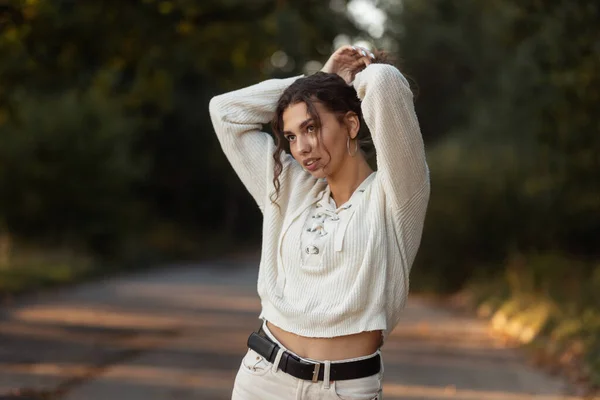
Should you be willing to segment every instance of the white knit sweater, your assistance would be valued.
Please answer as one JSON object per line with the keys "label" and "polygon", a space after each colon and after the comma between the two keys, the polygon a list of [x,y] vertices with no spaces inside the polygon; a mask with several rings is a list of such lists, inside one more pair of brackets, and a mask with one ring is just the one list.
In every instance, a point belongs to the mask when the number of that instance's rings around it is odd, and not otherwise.
{"label": "white knit sweater", "polygon": [[309,209],[322,198],[327,185],[325,180],[312,178],[289,154],[282,155],[283,168],[278,206],[271,204],[274,142],[270,135],[260,129],[273,118],[278,99],[286,88],[299,77],[268,80],[251,86],[214,97],[209,106],[212,122],[224,152],[238,175],[263,212],[263,239],[257,286],[262,306],[260,318],[268,320],[287,331],[307,337],[332,337],[382,329],[384,340],[397,324],[409,290],[409,273],[419,246],[430,191],[429,176],[421,134],[414,110],[412,93],[404,76],[392,65],[372,64],[356,75],[353,84],[361,100],[364,119],[372,135],[377,155],[377,170],[375,178],[363,194],[361,205],[355,208],[335,243],[323,250],[320,268],[305,268],[301,261],[300,232],[290,226],[300,226]]}

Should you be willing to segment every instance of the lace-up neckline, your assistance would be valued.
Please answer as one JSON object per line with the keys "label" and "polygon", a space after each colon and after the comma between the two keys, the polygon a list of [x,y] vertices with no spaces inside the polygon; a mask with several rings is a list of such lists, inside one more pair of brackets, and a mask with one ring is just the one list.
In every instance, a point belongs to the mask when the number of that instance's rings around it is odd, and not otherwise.
{"label": "lace-up neckline", "polygon": [[321,261],[321,255],[330,242],[334,240],[334,251],[341,251],[346,228],[351,217],[355,210],[351,210],[370,184],[375,176],[375,173],[371,173],[358,187],[347,202],[336,208],[336,202],[331,198],[331,193],[329,185],[325,189],[322,198],[311,208],[304,225],[303,231],[301,236],[302,256],[302,261],[303,265],[311,267],[317,267]]}

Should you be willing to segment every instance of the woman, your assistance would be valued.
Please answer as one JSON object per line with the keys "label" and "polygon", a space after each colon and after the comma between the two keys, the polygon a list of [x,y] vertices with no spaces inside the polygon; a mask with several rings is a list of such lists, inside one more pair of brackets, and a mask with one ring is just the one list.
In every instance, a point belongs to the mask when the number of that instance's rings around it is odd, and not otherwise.
{"label": "woman", "polygon": [[[383,363],[380,349],[390,331],[396,326],[407,296],[409,272],[419,246],[429,193],[429,176],[422,139],[408,82],[395,67],[382,63],[366,49],[345,45],[333,53],[321,71],[311,76],[269,80],[246,88],[214,97],[209,105],[212,122],[226,156],[263,213],[263,242],[258,278],[262,326],[248,338],[248,351],[236,376],[232,399],[237,400],[333,399],[362,400],[382,398]],[[361,148],[361,125],[364,120],[370,131],[377,156],[377,172],[372,171]],[[276,141],[260,128],[271,120]]]}

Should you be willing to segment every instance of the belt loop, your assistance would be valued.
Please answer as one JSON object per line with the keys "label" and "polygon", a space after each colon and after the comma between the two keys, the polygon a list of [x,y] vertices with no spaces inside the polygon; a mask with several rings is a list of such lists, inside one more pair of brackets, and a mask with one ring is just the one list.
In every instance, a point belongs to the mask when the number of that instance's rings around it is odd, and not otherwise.
{"label": "belt loop", "polygon": [[285,350],[281,348],[279,348],[276,356],[274,361],[272,365],[272,369],[273,373],[276,373],[278,370],[281,358]]}
{"label": "belt loop", "polygon": [[331,361],[329,360],[325,360],[324,363],[324,376],[323,380],[324,384],[324,389],[329,389],[330,385],[330,373]]}

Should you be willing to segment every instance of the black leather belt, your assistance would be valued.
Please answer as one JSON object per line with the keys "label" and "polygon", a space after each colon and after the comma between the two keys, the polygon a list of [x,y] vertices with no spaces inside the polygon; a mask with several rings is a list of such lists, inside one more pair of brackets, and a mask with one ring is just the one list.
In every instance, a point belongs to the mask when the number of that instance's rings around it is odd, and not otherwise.
{"label": "black leather belt", "polygon": [[[378,354],[374,356],[363,360],[330,364],[330,381],[356,379],[366,377],[379,373],[381,365],[381,356]],[[321,363],[312,363],[305,361],[284,350],[279,363],[279,369],[297,378],[305,380],[310,380],[314,382],[322,381],[324,377],[325,364]],[[248,347],[255,351],[271,363],[274,363],[280,347],[268,337],[261,327],[258,331],[251,334],[248,339]]]}

